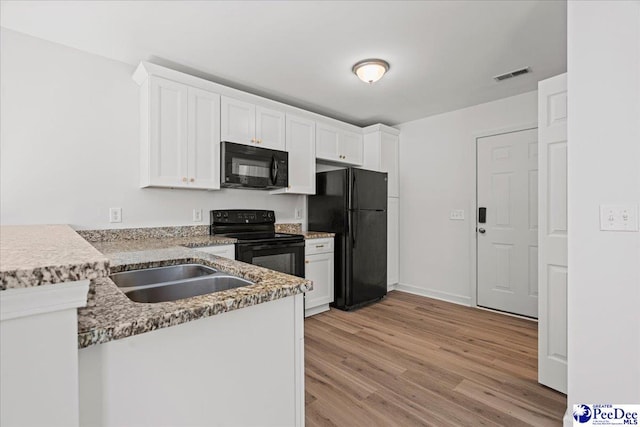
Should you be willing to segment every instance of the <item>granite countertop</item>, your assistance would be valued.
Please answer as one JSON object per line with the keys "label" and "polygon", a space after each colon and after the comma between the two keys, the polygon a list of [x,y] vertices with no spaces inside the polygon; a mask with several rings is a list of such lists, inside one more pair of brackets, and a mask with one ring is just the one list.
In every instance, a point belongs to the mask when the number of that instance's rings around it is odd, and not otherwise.
{"label": "granite countertop", "polygon": [[16,226],[0,226],[0,291],[15,288],[22,288],[105,277],[109,274],[109,260],[80,236],[68,225],[16,225]]}
{"label": "granite countertop", "polygon": [[128,299],[109,278],[102,278],[91,282],[87,307],[78,309],[78,347],[82,348],[184,323],[230,311],[306,292],[312,289],[312,283],[308,280],[198,251],[185,246],[198,247],[216,244],[228,244],[234,241],[213,236],[196,236],[184,238],[142,239],[91,243],[111,259],[111,273],[130,270],[188,263],[199,263],[251,280],[255,285],[169,302],[148,304],[134,302]]}
{"label": "granite countertop", "polygon": [[306,240],[314,239],[327,238],[333,238],[335,235],[335,233],[325,232],[321,232],[310,231],[303,233],[303,234]]}
{"label": "granite countertop", "polygon": [[91,243],[96,249],[104,254],[136,251],[165,248],[175,246],[183,246],[191,248],[196,248],[209,246],[235,244],[237,240],[233,238],[205,235],[200,236],[186,237],[153,238],[149,239],[129,240],[99,241]]}

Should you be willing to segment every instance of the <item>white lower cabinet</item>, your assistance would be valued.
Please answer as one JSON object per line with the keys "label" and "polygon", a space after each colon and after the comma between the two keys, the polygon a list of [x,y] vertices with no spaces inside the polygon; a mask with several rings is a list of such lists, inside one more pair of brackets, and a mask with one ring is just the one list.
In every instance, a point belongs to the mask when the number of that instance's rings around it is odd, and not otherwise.
{"label": "white lower cabinet", "polygon": [[[41,420],[27,424],[18,422],[13,425],[43,425],[112,427],[129,426],[147,427],[166,426],[304,426],[304,381],[303,294],[292,296],[223,313],[76,350],[78,359],[79,393],[75,405],[79,405],[79,421],[76,411],[75,422],[46,423]],[[37,395],[41,385],[31,389]],[[47,383],[48,374],[39,382]],[[30,340],[37,344],[45,340]]]}
{"label": "white lower cabinet", "polygon": [[399,282],[399,198],[388,198],[387,221],[388,219],[387,230],[388,235],[387,250],[387,289],[392,291]]}
{"label": "white lower cabinet", "polygon": [[324,239],[315,239],[307,240],[305,244],[305,278],[313,281],[313,290],[305,294],[305,317],[313,315],[329,310],[329,304],[333,302],[334,298],[334,242],[333,238],[328,238]]}
{"label": "white lower cabinet", "polygon": [[235,245],[231,244],[232,245],[218,245],[205,247],[195,248],[197,250],[203,252],[230,259],[235,260]]}

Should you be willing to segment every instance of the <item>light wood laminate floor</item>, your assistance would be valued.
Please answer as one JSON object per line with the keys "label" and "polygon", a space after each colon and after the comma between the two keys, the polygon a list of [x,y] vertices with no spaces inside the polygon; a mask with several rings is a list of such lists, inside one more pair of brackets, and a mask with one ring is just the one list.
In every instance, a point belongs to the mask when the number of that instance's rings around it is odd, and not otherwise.
{"label": "light wood laminate floor", "polygon": [[392,291],[383,301],[352,312],[333,310],[305,319],[306,419],[307,426],[559,426],[566,407],[566,396],[537,384],[537,323],[531,321],[400,292]]}

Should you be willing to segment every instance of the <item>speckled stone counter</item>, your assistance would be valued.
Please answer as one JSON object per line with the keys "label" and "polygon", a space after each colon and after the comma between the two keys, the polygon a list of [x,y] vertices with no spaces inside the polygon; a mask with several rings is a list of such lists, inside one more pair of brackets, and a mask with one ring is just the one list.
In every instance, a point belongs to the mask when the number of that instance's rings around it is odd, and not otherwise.
{"label": "speckled stone counter", "polygon": [[303,234],[306,240],[314,239],[327,238],[333,238],[335,235],[335,233],[323,232],[319,232],[310,231],[303,233]]}
{"label": "speckled stone counter", "polygon": [[29,287],[88,279],[96,279],[107,276],[109,272],[109,260],[75,232],[72,228],[66,225],[17,225],[17,226],[0,226],[0,290]]}
{"label": "speckled stone counter", "polygon": [[94,242],[94,246],[102,251],[111,261],[111,271],[115,272],[188,263],[200,263],[251,280],[255,285],[169,302],[148,304],[134,302],[128,299],[109,278],[104,278],[91,282],[87,307],[78,310],[78,347],[82,348],[147,332],[290,296],[313,289],[310,281],[237,261],[219,257],[175,244],[187,245],[192,247],[231,243],[212,236],[198,236],[190,238],[149,239],[134,241]]}
{"label": "speckled stone counter", "polygon": [[103,241],[90,242],[97,250],[105,254],[136,251],[165,248],[175,246],[183,246],[191,248],[195,248],[220,245],[234,244],[237,240],[232,238],[204,235],[205,236],[183,237],[159,238],[154,239],[124,240]]}

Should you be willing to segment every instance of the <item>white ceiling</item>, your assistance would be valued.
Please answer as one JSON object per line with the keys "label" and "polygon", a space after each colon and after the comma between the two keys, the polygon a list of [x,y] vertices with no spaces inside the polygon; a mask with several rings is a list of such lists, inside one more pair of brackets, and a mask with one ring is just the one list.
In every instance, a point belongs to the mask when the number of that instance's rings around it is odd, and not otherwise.
{"label": "white ceiling", "polygon": [[[566,71],[566,1],[471,1],[291,1],[287,2],[265,1],[157,1],[1,1],[1,26],[134,65],[143,59],[196,74],[214,81],[359,125],[366,125],[380,122],[392,125],[533,90],[537,88],[537,81]],[[389,73],[375,85],[362,84],[350,71],[354,62],[370,57],[380,57],[392,64]],[[529,65],[533,73],[498,83],[491,76]]]}

